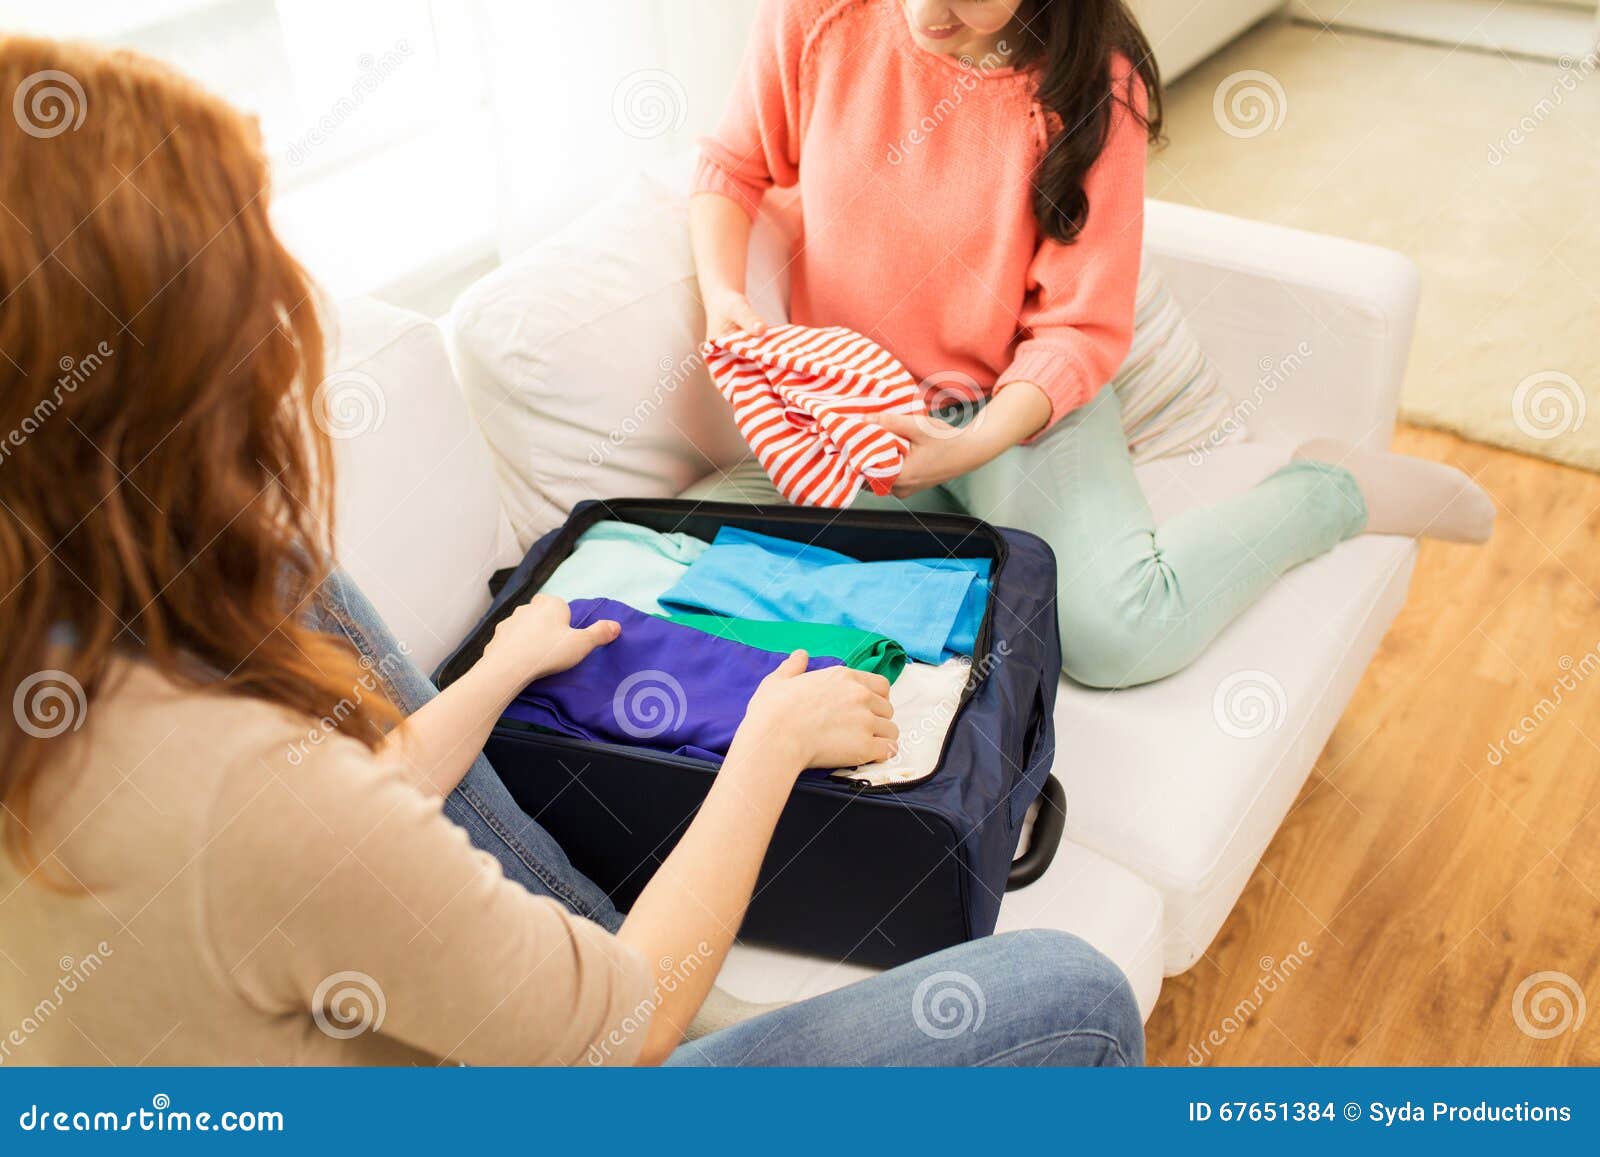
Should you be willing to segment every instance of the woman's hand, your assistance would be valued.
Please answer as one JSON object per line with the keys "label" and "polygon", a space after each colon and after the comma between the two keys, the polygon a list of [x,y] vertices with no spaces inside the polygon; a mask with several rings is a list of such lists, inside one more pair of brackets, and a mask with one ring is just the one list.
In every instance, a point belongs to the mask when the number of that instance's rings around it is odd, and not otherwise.
{"label": "woman's hand", "polygon": [[744,293],[732,290],[714,289],[706,292],[704,302],[706,317],[706,335],[707,341],[739,330],[756,336],[766,331],[767,324],[751,305]]}
{"label": "woman's hand", "polygon": [[904,498],[949,481],[981,466],[1006,448],[981,437],[982,415],[982,410],[973,425],[958,427],[932,416],[887,413],[873,416],[873,421],[910,442],[904,463],[892,489],[894,496]]}
{"label": "woman's hand", "polygon": [[851,767],[890,758],[898,735],[889,698],[889,682],[881,676],[840,666],[806,672],[807,655],[797,650],[763,680],[752,697],[727,758],[766,769],[783,768],[790,778],[806,767]]}
{"label": "woman's hand", "polygon": [[499,624],[480,661],[496,678],[497,683],[510,689],[513,695],[534,680],[570,669],[589,655],[595,648],[613,642],[620,634],[620,625],[612,620],[600,620],[582,628],[572,629],[570,609],[565,601],[552,595],[536,594],[529,602],[519,607]]}
{"label": "woman's hand", "polygon": [[1015,381],[1005,386],[985,404],[967,424],[959,427],[932,416],[885,413],[871,416],[873,421],[908,440],[910,445],[900,473],[891,491],[895,496],[905,498],[971,472],[1026,439],[1040,432],[1049,421],[1053,407],[1043,389],[1027,381]]}

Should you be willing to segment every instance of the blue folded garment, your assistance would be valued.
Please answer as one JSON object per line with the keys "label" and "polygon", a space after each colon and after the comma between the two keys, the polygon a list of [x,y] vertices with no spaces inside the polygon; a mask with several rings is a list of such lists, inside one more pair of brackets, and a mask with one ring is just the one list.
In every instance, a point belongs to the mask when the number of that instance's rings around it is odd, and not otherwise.
{"label": "blue folded garment", "polygon": [[988,598],[989,560],[952,558],[863,562],[829,549],[724,526],[711,545],[657,601],[672,612],[701,611],[747,619],[824,623],[851,627],[897,640],[914,660],[936,664],[951,656],[972,655]]}
{"label": "blue folded garment", "polygon": [[[787,657],[783,654],[763,650],[646,614],[612,599],[577,599],[570,602],[572,626],[582,627],[603,619],[617,620],[622,629],[617,640],[596,649],[573,669],[532,682],[505,711],[505,716],[578,738],[649,747],[718,762],[724,757],[758,684]],[[807,670],[842,665],[835,657],[812,657]]]}

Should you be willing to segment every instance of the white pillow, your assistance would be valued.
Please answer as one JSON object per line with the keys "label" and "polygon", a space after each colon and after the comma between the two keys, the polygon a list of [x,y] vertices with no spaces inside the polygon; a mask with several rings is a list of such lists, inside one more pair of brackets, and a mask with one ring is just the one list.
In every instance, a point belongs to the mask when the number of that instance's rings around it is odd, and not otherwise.
{"label": "white pillow", "polygon": [[[492,448],[512,524],[523,547],[564,520],[575,502],[598,496],[673,496],[704,475],[744,458],[747,450],[696,349],[705,332],[686,221],[690,157],[633,179],[619,193],[464,291],[452,310],[453,347],[461,386]],[[753,235],[748,281],[753,305],[773,324],[786,320],[788,242],[781,228],[764,214]]]}

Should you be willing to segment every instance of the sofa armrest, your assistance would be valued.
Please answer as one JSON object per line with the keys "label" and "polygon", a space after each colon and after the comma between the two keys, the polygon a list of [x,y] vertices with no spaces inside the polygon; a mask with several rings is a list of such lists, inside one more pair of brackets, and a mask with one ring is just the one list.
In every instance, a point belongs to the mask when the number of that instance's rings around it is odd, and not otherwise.
{"label": "sofa armrest", "polygon": [[1147,205],[1145,248],[1163,275],[1236,404],[1235,414],[1255,437],[1289,441],[1327,435],[1380,450],[1390,443],[1414,326],[1420,283],[1417,266],[1399,253],[1369,245],[1152,200]]}

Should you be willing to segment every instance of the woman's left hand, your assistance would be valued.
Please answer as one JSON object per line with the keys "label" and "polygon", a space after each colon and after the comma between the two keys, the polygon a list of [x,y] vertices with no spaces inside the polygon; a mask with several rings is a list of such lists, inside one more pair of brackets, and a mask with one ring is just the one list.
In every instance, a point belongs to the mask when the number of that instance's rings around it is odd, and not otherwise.
{"label": "woman's left hand", "polygon": [[947,482],[969,472],[993,458],[1003,447],[993,447],[981,435],[981,413],[975,425],[959,427],[932,416],[886,413],[874,415],[872,420],[890,431],[907,439],[910,444],[900,473],[892,489],[894,496],[904,498]]}
{"label": "woman's left hand", "polygon": [[515,693],[534,680],[570,669],[585,658],[596,648],[614,641],[621,633],[620,625],[612,620],[600,620],[582,628],[572,628],[569,605],[559,597],[537,593],[528,603],[519,607],[498,625],[481,661],[500,680]]}

